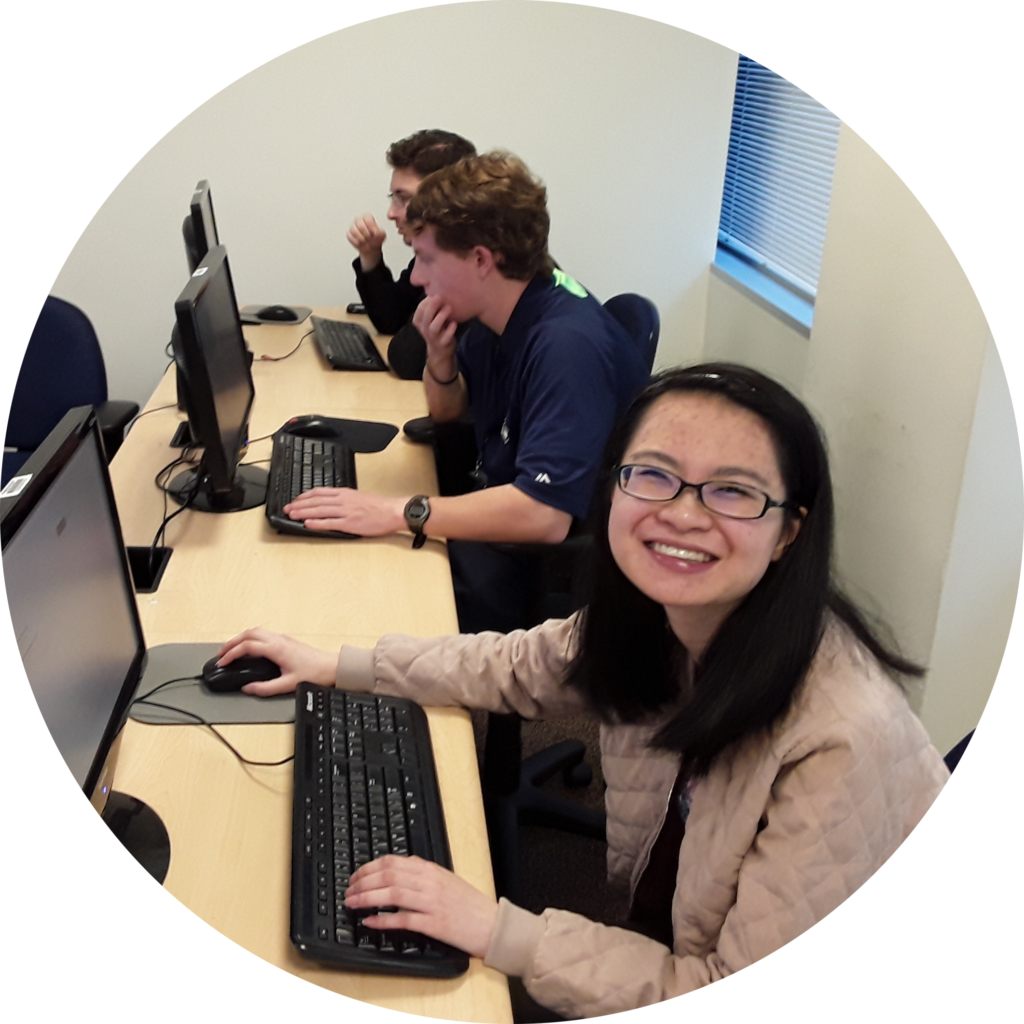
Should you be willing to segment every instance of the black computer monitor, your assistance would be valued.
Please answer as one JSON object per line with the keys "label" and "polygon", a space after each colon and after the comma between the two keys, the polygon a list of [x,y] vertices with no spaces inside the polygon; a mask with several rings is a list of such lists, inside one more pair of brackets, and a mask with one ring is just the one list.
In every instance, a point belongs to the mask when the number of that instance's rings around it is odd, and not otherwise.
{"label": "black computer monitor", "polygon": [[204,449],[199,466],[175,476],[168,490],[178,502],[201,511],[227,512],[258,507],[266,499],[267,473],[263,468],[239,465],[241,453],[247,441],[249,416],[255,392],[225,247],[218,245],[208,250],[175,304],[176,329],[171,340],[184,392],[193,440]]}
{"label": "black computer monitor", "polygon": [[[208,180],[202,179],[197,184],[190,201],[190,210],[182,225],[182,233],[190,276],[194,272],[212,247],[219,244],[219,236],[214,215],[211,191]],[[179,368],[176,373],[177,387],[177,403],[180,410],[189,415],[187,386]],[[186,447],[195,440],[190,420],[181,426],[172,443],[173,447]],[[175,343],[172,336],[172,348]]]}
{"label": "black computer monitor", "polygon": [[190,212],[183,222],[182,231],[190,274],[194,272],[210,249],[219,244],[219,240],[213,208],[211,192],[208,181],[204,179],[198,182],[190,202]]}
{"label": "black computer monitor", "polygon": [[0,536],[4,577],[15,636],[33,692],[54,742],[79,786],[101,809],[109,787],[105,781],[97,788],[112,743],[119,729],[143,667],[145,645],[98,426],[91,406],[70,411],[0,496]]}

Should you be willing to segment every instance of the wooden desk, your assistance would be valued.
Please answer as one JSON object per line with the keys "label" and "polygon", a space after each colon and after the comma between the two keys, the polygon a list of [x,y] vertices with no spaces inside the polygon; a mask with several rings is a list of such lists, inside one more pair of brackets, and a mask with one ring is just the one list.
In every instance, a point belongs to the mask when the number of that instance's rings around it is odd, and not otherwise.
{"label": "wooden desk", "polygon": [[[507,980],[475,959],[464,977],[438,981],[355,974],[322,968],[297,956],[288,935],[292,767],[259,768],[242,765],[204,727],[148,726],[130,720],[123,732],[115,779],[115,788],[144,800],[161,816],[171,838],[171,862],[165,885],[183,904],[228,937],[278,967],[338,993],[397,1010],[453,1020],[511,1022]],[[425,636],[458,631],[445,546],[436,540],[413,552],[409,536],[341,542],[284,536],[271,531],[262,508],[230,514],[183,513],[168,525],[167,543],[175,549],[157,593],[137,597],[147,643],[221,641],[252,625],[265,625],[330,650],[349,643],[371,646],[382,633],[395,631]],[[257,396],[250,420],[250,438],[267,436],[292,415],[311,413],[402,423],[427,412],[422,384],[383,374],[329,371],[308,337],[294,356],[281,362],[259,361],[260,354],[284,355],[311,326],[247,326],[246,337],[257,358],[252,367]],[[427,709],[455,871],[481,890],[494,894],[471,724],[467,713],[457,709]],[[182,415],[174,408],[152,412],[138,421],[110,467],[126,544],[150,544],[163,516],[163,497],[152,482],[155,474],[175,456],[167,444]],[[401,432],[382,453],[356,456],[359,487],[389,494],[437,493],[430,449],[410,443]],[[292,726],[223,726],[224,734],[251,760],[274,760],[292,753]],[[176,402],[173,370],[154,391],[148,410]],[[271,441],[251,443],[245,462],[270,459]],[[321,315],[348,320],[341,309],[328,308]]]}

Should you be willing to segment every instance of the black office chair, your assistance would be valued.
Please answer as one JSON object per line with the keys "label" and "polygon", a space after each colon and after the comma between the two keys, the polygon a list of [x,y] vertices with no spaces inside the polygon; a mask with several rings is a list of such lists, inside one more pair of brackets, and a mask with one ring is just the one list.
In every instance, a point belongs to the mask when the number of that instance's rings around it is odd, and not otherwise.
{"label": "black office chair", "polygon": [[32,333],[16,384],[6,431],[5,447],[14,451],[4,451],[1,487],[17,472],[70,408],[92,404],[96,409],[108,461],[112,458],[123,440],[125,427],[140,410],[134,402],[108,400],[107,383],[102,353],[93,327],[87,316],[72,303],[50,296],[46,300]]}
{"label": "black office chair", "polygon": [[[520,716],[489,714],[485,744],[482,784],[497,894],[515,900],[519,890],[518,826],[537,825],[597,839],[605,839],[605,814],[543,792],[540,786],[560,772],[568,786],[587,786],[592,779],[592,771],[584,761],[586,747],[580,740],[565,740],[523,760]],[[535,560],[537,585],[529,620],[522,623],[524,629],[551,618],[564,618],[580,607],[579,581],[584,556],[590,549],[591,539],[586,533],[574,532],[560,544],[493,545]],[[641,353],[649,372],[652,368],[660,331],[660,318],[654,303],[638,294],[627,293],[610,298],[603,306],[621,323]]]}
{"label": "black office chair", "polygon": [[952,773],[958,765],[974,734],[973,728],[969,733],[964,736],[944,757],[944,762],[948,770]]}
{"label": "black office chair", "polygon": [[649,299],[634,293],[624,293],[611,298],[604,303],[604,307],[624,328],[639,349],[648,371],[652,370],[660,333],[660,318],[656,306]]}

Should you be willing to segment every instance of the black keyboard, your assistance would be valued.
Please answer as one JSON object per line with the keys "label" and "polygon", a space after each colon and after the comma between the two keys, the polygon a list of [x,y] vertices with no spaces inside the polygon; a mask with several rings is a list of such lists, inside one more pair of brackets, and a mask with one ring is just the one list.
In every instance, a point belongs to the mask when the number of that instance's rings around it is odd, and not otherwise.
{"label": "black keyboard", "polygon": [[328,320],[312,315],[311,320],[313,326],[315,343],[333,369],[348,370],[388,371],[388,367],[365,329],[360,325],[348,322]]}
{"label": "black keyboard", "polygon": [[356,487],[355,461],[352,450],[340,440],[327,438],[307,438],[299,437],[282,430],[274,435],[266,508],[266,516],[273,527],[279,532],[310,536],[352,539],[355,535],[338,531],[307,530],[301,521],[293,520],[283,513],[283,507],[303,492],[314,487]]}
{"label": "black keyboard", "polygon": [[351,874],[360,866],[388,853],[415,855],[452,867],[426,716],[420,707],[409,700],[355,693],[303,683],[297,688],[292,856],[291,939],[302,956],[350,970],[435,977],[454,977],[468,970],[468,954],[413,932],[372,930],[359,922],[373,911],[354,912],[345,907],[344,896]]}

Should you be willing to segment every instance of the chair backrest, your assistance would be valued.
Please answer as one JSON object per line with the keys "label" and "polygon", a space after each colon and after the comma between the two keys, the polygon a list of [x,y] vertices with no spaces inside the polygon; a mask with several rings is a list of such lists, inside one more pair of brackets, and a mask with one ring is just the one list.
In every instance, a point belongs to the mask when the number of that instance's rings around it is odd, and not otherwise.
{"label": "chair backrest", "polygon": [[969,733],[960,740],[945,756],[944,761],[948,770],[952,773],[958,764],[964,753],[974,733],[973,728]]}
{"label": "chair backrest", "polygon": [[660,319],[656,306],[648,299],[635,293],[625,293],[610,298],[604,303],[604,307],[625,329],[639,349],[648,371],[652,370],[660,331]]}
{"label": "chair backrest", "polygon": [[45,302],[30,339],[14,392],[7,428],[5,445],[22,449],[34,449],[41,443],[70,408],[82,405],[99,405],[107,400],[107,384],[102,354],[95,331],[87,316],[71,303],[49,295]]}

